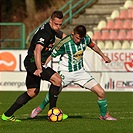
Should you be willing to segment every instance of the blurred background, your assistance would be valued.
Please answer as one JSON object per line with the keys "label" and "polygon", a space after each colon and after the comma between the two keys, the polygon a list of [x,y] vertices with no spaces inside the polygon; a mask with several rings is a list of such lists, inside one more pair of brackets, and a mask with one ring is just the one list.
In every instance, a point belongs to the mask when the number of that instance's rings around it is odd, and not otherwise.
{"label": "blurred background", "polygon": [[[14,30],[16,30],[15,23],[22,23],[22,27],[23,37],[23,43],[21,47],[15,42],[13,48],[18,47],[26,48],[29,46],[28,42],[35,30],[49,18],[51,14],[54,10],[62,10],[64,14],[64,22],[62,28],[65,33],[70,34],[74,26],[79,24],[83,24],[86,26],[88,33],[94,41],[98,43],[99,47],[107,49],[115,48],[117,49],[130,47],[132,43],[132,37],[131,37],[133,29],[133,21],[132,23],[133,15],[133,9],[132,0],[90,0],[57,0],[59,1],[51,0],[18,0],[20,1],[14,0],[0,0],[1,10],[0,23],[13,23],[8,25],[0,25],[0,34],[3,36],[0,36],[0,46],[3,48],[10,48],[11,44],[5,39],[8,39],[11,41],[15,41],[16,36]],[[10,39],[10,28],[13,27],[12,34]],[[124,41],[124,46],[121,45]],[[6,33],[9,37],[7,38]],[[10,27],[11,25],[15,26]],[[26,38],[27,40],[25,44]]]}

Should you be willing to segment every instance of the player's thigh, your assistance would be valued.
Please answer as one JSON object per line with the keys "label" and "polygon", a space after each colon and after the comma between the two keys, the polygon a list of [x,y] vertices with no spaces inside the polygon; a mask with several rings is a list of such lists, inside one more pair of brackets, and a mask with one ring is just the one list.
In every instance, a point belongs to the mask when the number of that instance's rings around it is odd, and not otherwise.
{"label": "player's thigh", "polygon": [[43,66],[43,69],[41,70],[43,70],[41,74],[41,79],[43,80],[50,81],[50,79],[52,76],[53,75],[56,73],[53,69],[49,67],[45,68]]}
{"label": "player's thigh", "polygon": [[36,88],[28,88],[27,90],[27,94],[32,98],[33,98],[38,95],[40,89]]}
{"label": "player's thigh", "polygon": [[66,86],[71,83],[74,79],[74,73],[72,72],[62,71],[60,71],[58,72],[62,79],[62,86]]}
{"label": "player's thigh", "polygon": [[88,81],[84,84],[84,88],[88,89],[92,91],[93,86],[95,88],[98,84],[98,82],[94,79],[92,79]]}
{"label": "player's thigh", "polygon": [[58,73],[54,73],[51,77],[49,81],[53,84],[57,86],[61,86],[62,80],[59,74]]}
{"label": "player's thigh", "polygon": [[100,84],[95,84],[97,85],[94,85],[91,89],[92,92],[96,93],[100,100],[101,99],[105,98],[105,92],[103,88],[102,88]]}
{"label": "player's thigh", "polygon": [[26,79],[26,83],[27,91],[28,95],[33,98],[34,97],[39,93],[40,89],[40,84],[41,78],[30,73],[27,73]]}
{"label": "player's thigh", "polygon": [[41,78],[35,75],[28,72],[27,71],[26,82],[26,86],[28,89],[31,88],[40,88],[40,84]]}
{"label": "player's thigh", "polygon": [[92,76],[87,72],[83,69],[82,69],[78,71],[77,71],[74,76],[75,80],[74,78],[74,83],[77,84],[78,84],[83,87],[84,87],[84,86],[87,82],[92,80],[93,78],[94,80],[93,76]]}
{"label": "player's thigh", "polygon": [[60,86],[62,81],[62,80],[59,74],[51,68],[49,67],[45,68],[43,68],[43,72],[41,74],[41,79],[44,80],[49,81],[53,84],[57,86]]}
{"label": "player's thigh", "polygon": [[25,66],[26,70],[27,70],[26,81],[26,85],[27,89],[33,88],[37,88],[40,89],[40,84],[41,78],[33,74],[37,68],[36,67],[35,63],[34,62],[32,63],[28,64],[30,65]]}

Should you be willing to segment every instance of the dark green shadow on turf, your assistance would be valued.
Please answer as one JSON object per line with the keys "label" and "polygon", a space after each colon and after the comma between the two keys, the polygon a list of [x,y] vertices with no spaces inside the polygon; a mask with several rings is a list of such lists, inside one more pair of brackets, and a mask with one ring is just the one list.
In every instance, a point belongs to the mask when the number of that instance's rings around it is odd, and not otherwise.
{"label": "dark green shadow on turf", "polygon": [[[43,115],[45,116],[42,115],[40,116],[38,116],[34,118],[29,118],[31,117],[21,119],[22,121],[26,121],[31,120],[37,121],[40,120],[38,121],[44,120],[42,121],[47,120],[48,120],[48,119],[47,115]],[[88,117],[79,115],[75,116],[71,115],[71,117],[69,114],[68,119],[87,119],[96,120],[100,120],[96,117]]]}

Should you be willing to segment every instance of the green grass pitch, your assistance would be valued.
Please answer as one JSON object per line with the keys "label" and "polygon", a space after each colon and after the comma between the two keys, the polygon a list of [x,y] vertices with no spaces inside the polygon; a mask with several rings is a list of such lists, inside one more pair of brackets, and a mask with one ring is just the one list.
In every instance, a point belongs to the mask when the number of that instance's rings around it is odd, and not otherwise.
{"label": "green grass pitch", "polygon": [[[19,110],[15,112],[15,116],[23,121],[21,123],[7,122],[3,121],[0,119],[0,133],[133,133],[133,93],[131,92],[106,92],[106,97],[108,101],[108,110],[112,116],[117,118],[119,120],[115,121],[102,121],[98,119],[99,115],[99,109],[97,103],[97,99],[96,95],[90,92],[62,92],[59,97],[58,101],[57,106],[62,109],[64,113],[68,114],[69,118],[63,121],[59,122],[51,122],[47,120],[47,117],[48,105],[45,109],[38,117],[34,119],[30,119],[29,115],[33,109],[39,105],[42,101],[46,93],[47,92],[40,92],[38,96],[30,101],[20,109]],[[0,116],[1,118],[2,113],[7,110],[7,109],[16,99],[22,92],[8,92],[1,91],[0,94]]]}

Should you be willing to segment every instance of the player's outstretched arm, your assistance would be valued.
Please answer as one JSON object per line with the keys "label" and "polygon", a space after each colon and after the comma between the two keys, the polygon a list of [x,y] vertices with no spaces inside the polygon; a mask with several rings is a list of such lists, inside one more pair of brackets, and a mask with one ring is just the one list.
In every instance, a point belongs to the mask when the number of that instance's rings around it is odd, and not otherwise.
{"label": "player's outstretched arm", "polygon": [[103,59],[104,59],[105,63],[110,63],[111,61],[107,55],[106,57],[99,47],[95,44],[93,48],[92,46],[92,50],[99,54]]}

